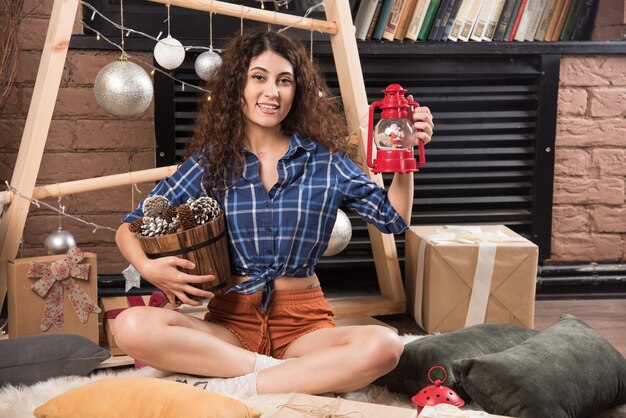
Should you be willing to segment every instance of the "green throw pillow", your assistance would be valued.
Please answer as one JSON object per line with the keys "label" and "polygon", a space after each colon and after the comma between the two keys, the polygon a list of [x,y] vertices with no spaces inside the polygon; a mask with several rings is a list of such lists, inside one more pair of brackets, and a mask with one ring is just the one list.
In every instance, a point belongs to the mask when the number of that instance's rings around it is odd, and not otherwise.
{"label": "green throw pillow", "polygon": [[602,412],[612,407],[626,402],[626,360],[615,348],[585,323],[571,315],[563,315],[559,321],[541,333],[512,348],[502,352],[471,359],[458,360],[453,363],[454,372],[466,391],[477,404],[490,413],[526,418],[548,417],[553,418],[586,417]]}
{"label": "green throw pillow", "polygon": [[[396,368],[373,383],[387,387],[390,391],[408,394],[412,396],[424,388],[433,384],[428,377],[428,370],[434,366],[441,366],[446,370],[447,378],[443,384],[454,390],[466,400],[470,400],[458,384],[457,380],[452,372],[452,362],[457,359],[470,358],[502,351],[517,345],[539,332],[507,324],[480,324],[443,334],[429,336],[418,339],[407,344]],[[442,374],[440,370],[436,370],[430,375],[435,379],[442,379]]]}

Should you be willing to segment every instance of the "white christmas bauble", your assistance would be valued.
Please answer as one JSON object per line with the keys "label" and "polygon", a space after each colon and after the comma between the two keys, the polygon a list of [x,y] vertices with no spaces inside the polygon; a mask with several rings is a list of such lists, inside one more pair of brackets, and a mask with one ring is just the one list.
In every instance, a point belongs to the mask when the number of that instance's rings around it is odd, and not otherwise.
{"label": "white christmas bauble", "polygon": [[128,61],[116,61],[108,64],[100,70],[96,77],[94,84],[94,91],[97,103],[102,108],[108,113],[120,117],[131,117],[136,116],[144,112],[149,106],[153,96],[153,88],[152,81],[150,77],[143,68],[136,64]]}
{"label": "white christmas bauble", "polygon": [[154,58],[161,67],[170,70],[174,69],[180,66],[184,60],[185,56],[185,50],[181,43],[176,39],[168,35],[168,36],[160,40],[156,45],[154,49]]}
{"label": "white christmas bauble", "polygon": [[332,230],[327,249],[323,254],[323,256],[333,256],[343,251],[350,241],[352,233],[351,223],[347,215],[340,209],[338,209],[336,220]]}
{"label": "white christmas bauble", "polygon": [[195,62],[194,67],[195,71],[200,78],[205,81],[210,80],[217,68],[221,65],[222,61],[221,57],[214,51],[210,50],[202,53],[197,58]]}
{"label": "white christmas bauble", "polygon": [[72,248],[76,246],[76,242],[72,234],[65,230],[64,231],[60,226],[57,230],[48,235],[44,243],[44,248],[47,254],[51,255],[60,254],[65,254]]}

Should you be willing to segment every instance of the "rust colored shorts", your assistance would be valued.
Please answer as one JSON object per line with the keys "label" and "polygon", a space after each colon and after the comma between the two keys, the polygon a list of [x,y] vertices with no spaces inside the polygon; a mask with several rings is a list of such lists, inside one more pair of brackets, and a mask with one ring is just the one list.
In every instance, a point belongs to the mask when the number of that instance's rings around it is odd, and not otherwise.
{"label": "rust colored shorts", "polygon": [[273,291],[272,298],[265,314],[261,313],[261,291],[251,295],[244,295],[234,292],[227,294],[218,295],[211,299],[208,305],[209,311],[205,316],[205,320],[225,327],[236,335],[245,349],[281,359],[289,345],[298,338],[306,334],[319,329],[336,327],[333,318],[334,312],[324,297],[322,289],[318,288],[293,291]]}

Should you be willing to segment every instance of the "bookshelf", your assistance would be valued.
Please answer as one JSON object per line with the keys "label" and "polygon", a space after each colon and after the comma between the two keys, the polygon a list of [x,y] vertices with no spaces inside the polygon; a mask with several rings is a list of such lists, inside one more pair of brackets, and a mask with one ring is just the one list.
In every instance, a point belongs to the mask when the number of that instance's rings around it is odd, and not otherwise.
{"label": "bookshelf", "polygon": [[360,40],[401,40],[447,42],[482,42],[501,41],[516,42],[590,40],[600,0],[361,0],[358,5],[354,18],[356,29],[356,37]]}

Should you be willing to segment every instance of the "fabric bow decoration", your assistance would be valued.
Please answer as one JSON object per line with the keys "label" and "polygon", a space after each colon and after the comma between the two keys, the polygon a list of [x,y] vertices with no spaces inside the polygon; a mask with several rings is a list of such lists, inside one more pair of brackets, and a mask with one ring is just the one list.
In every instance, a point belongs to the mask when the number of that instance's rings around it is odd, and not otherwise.
{"label": "fabric bow decoration", "polygon": [[440,404],[433,406],[425,406],[418,417],[421,418],[473,418],[486,417],[490,416],[486,412],[480,411],[462,410],[455,406],[448,404]]}
{"label": "fabric bow decoration", "polygon": [[84,254],[78,247],[74,247],[66,254],[65,258],[55,261],[50,264],[35,262],[30,263],[26,276],[33,279],[38,279],[31,289],[41,297],[46,299],[46,305],[43,312],[40,329],[45,332],[54,324],[57,329],[62,330],[64,326],[63,295],[65,291],[81,323],[86,323],[90,313],[99,313],[100,309],[97,305],[78,285],[74,279],[88,280],[90,264],[78,264],[84,259]]}

